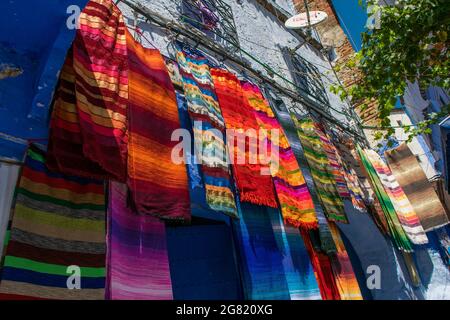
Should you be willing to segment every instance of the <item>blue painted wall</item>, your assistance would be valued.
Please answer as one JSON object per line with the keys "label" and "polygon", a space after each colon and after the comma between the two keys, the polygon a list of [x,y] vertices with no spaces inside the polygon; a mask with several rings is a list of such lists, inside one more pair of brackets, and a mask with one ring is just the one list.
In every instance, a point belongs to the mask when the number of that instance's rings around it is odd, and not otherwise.
{"label": "blue painted wall", "polygon": [[66,25],[66,21],[69,16],[66,9],[71,5],[78,5],[82,9],[88,0],[36,0],[32,2],[25,0],[9,0],[0,2],[0,64],[0,71],[7,67],[20,69],[22,73],[15,77],[7,77],[0,80],[0,157],[16,159],[22,158],[26,143],[19,141],[11,142],[4,134],[16,137],[27,138],[44,138],[48,136],[48,121],[49,109],[53,92],[58,78],[58,74],[75,34],[75,30],[69,30]]}

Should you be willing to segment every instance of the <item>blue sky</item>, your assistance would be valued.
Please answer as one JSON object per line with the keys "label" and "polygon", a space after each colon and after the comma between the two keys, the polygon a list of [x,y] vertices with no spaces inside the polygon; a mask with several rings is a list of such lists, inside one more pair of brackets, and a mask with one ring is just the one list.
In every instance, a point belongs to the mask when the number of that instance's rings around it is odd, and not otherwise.
{"label": "blue sky", "polygon": [[364,31],[364,27],[366,23],[367,19],[367,14],[365,10],[358,4],[358,0],[331,0],[338,14],[338,17],[341,23],[343,28],[354,48],[357,52],[361,47],[361,38],[360,34]]}

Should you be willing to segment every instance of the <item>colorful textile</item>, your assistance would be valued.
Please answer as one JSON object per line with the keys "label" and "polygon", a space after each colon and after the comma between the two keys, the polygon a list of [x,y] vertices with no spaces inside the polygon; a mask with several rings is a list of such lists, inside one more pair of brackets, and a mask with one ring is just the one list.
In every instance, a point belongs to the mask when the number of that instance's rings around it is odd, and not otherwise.
{"label": "colorful textile", "polygon": [[[19,184],[16,190],[16,197],[9,240],[1,276],[0,297],[19,298],[74,299],[104,299],[105,277],[105,200],[103,181],[94,180],[65,175],[48,171],[44,163],[44,153],[32,145],[28,151]],[[69,266],[75,266],[79,268],[81,290],[68,288],[72,285],[76,286],[77,282],[72,275],[76,275],[77,269]]]}
{"label": "colorful textile", "polygon": [[417,215],[411,205],[403,190],[400,186],[389,168],[375,151],[371,150],[366,150],[368,157],[377,173],[380,180],[394,207],[398,217],[399,221],[411,242],[418,245],[427,243],[428,241],[424,230]]}
{"label": "colorful textile", "polygon": [[214,85],[210,73],[207,59],[198,52],[185,48],[177,51],[177,60],[183,80],[183,86],[186,99],[188,104],[188,108],[193,124],[194,137],[196,148],[196,153],[201,165],[206,191],[207,204],[213,209],[236,218],[237,213],[228,164],[226,145],[224,137],[225,126],[224,122],[214,89]]}
{"label": "colorful textile", "polygon": [[134,40],[131,34],[127,31],[127,41],[129,60],[129,109],[128,118],[129,132],[128,155],[128,184],[134,209],[137,213],[159,217],[164,219],[190,221],[190,212],[187,171],[184,164],[177,164],[172,161],[172,151],[178,142],[171,141],[172,134],[180,125],[175,92],[165,65],[164,60],[159,51],[155,49],[146,49]]}
{"label": "colorful textile", "polygon": [[107,239],[108,243],[107,266],[107,298],[114,300],[172,300],[172,288],[166,240],[166,231],[164,223],[157,218],[149,216],[138,215],[126,206],[127,198],[127,185],[111,182],[109,189],[108,232]]}
{"label": "colorful textile", "polygon": [[323,300],[341,300],[339,292],[333,272],[330,259],[326,254],[315,248],[312,241],[311,236],[315,231],[309,232],[305,230],[300,229],[301,234],[304,241],[304,243],[309,255],[311,263],[312,263],[317,281],[319,286],[320,292]]}
{"label": "colorful textile", "polygon": [[49,154],[51,166],[65,173],[93,177],[102,177],[106,176],[122,181],[126,181],[127,141],[127,123],[126,119],[128,91],[128,65],[126,43],[126,28],[121,12],[111,0],[91,0],[81,14],[79,20],[80,25],[71,52],[68,57],[61,78],[52,116]]}
{"label": "colorful textile", "polygon": [[386,159],[390,168],[399,184],[403,189],[419,219],[425,231],[429,231],[445,225],[449,223],[445,210],[436,193],[426,176],[419,163],[406,144],[402,144],[397,148],[386,153]]}
{"label": "colorful textile", "polygon": [[328,220],[347,223],[343,202],[339,195],[336,185],[322,141],[315,127],[314,123],[310,118],[299,120],[295,118],[294,121],[298,130],[299,137],[303,147],[305,156],[307,160],[319,195],[326,213]]}
{"label": "colorful textile", "polygon": [[319,136],[328,159],[330,169],[336,183],[338,193],[341,198],[350,198],[350,193],[344,175],[344,170],[341,164],[342,162],[340,158],[336,148],[330,139],[329,135],[327,134],[319,123],[314,123],[316,131]]}
{"label": "colorful textile", "polygon": [[[270,157],[270,169],[274,182],[276,192],[284,220],[296,227],[308,229],[317,228],[318,224],[314,209],[314,205],[305,180],[299,167],[297,161],[281,126],[275,116],[269,104],[260,91],[258,87],[248,82],[243,82],[242,85],[244,95],[253,109],[260,129],[266,130],[268,149],[271,153],[278,149],[275,160],[273,153]],[[278,133],[279,137],[277,142],[271,135],[273,130]]]}
{"label": "colorful textile", "polygon": [[302,238],[298,229],[289,225],[284,225],[278,209],[267,208],[269,214],[275,239],[277,243],[278,249],[282,254],[282,262],[288,286],[289,294],[291,300],[321,300],[320,290],[314,274],[314,270],[309,258],[308,253],[304,244]]}
{"label": "colorful textile", "polygon": [[[273,184],[271,176],[261,174],[263,169],[268,170],[268,167],[258,163],[258,131],[259,127],[254,115],[253,110],[244,97],[241,85],[239,81],[235,75],[223,69],[211,69],[211,74],[213,79],[216,92],[222,113],[228,132],[232,131],[236,136],[239,134],[246,135],[244,147],[236,142],[234,138],[227,134],[229,155],[232,160],[234,177],[238,188],[241,201],[248,202],[259,205],[265,205],[271,207],[277,207]],[[242,164],[237,161],[244,160]],[[251,153],[252,150],[257,153]]]}
{"label": "colorful textile", "polygon": [[362,296],[350,259],[348,255],[340,234],[339,230],[334,222],[330,222],[329,226],[334,240],[337,248],[337,252],[336,256],[332,258],[332,262],[333,270],[335,275],[336,283],[340,293],[341,300],[362,300]]}
{"label": "colorful textile", "polygon": [[366,152],[358,147],[357,149],[360,156],[362,162],[370,178],[373,188],[378,199],[386,219],[388,225],[388,229],[391,236],[397,248],[406,252],[412,252],[412,245],[408,237],[403,229],[397,216],[396,211],[378,176],[376,171],[369,159]]}

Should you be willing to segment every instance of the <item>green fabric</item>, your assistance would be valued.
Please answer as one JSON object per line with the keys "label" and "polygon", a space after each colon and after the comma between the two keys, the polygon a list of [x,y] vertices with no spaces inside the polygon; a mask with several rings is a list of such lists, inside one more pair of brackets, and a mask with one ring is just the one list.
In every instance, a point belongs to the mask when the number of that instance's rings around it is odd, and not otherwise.
{"label": "green fabric", "polygon": [[373,188],[376,195],[380,203],[388,224],[389,231],[392,238],[394,242],[398,249],[408,252],[412,252],[413,250],[412,245],[407,236],[401,225],[397,215],[394,207],[379,178],[375,169],[363,150],[359,147],[357,147],[357,151],[366,170],[372,183]]}

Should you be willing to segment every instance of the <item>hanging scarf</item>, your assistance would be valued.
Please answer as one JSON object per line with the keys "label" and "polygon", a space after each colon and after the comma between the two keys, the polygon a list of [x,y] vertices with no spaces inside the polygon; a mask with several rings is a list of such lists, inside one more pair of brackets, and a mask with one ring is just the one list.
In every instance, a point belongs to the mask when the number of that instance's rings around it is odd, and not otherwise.
{"label": "hanging scarf", "polygon": [[201,161],[201,167],[205,184],[207,204],[214,210],[222,212],[233,217],[237,216],[235,201],[231,186],[230,174],[228,166],[226,146],[224,135],[225,127],[224,122],[214,89],[213,81],[212,80],[206,58],[195,52],[184,49],[177,52],[177,60],[183,80],[183,86],[190,116],[193,123],[194,136],[195,144],[199,150],[197,155]]}
{"label": "hanging scarf", "polygon": [[109,177],[122,181],[126,181],[127,139],[127,123],[126,119],[128,91],[128,65],[126,43],[126,29],[122,14],[111,0],[94,0],[89,2],[81,14],[79,20],[80,25],[72,48],[64,67],[54,105],[51,126],[49,156],[51,166],[68,174],[74,174],[89,177]]}
{"label": "hanging scarf", "polygon": [[300,120],[294,119],[302,145],[304,150],[305,156],[311,169],[311,172],[320,198],[327,215],[328,220],[333,221],[348,223],[347,219],[345,215],[344,206],[337,190],[333,175],[331,171],[326,153],[324,149],[322,141],[315,128],[314,122],[310,119],[304,119]]}
{"label": "hanging scarf", "polygon": [[[277,207],[272,180],[270,175],[261,175],[264,166],[267,171],[267,166],[250,163],[252,158],[258,160],[258,154],[250,154],[251,150],[258,151],[258,131],[259,127],[254,115],[253,110],[244,97],[241,85],[239,81],[235,75],[225,70],[219,69],[211,69],[211,73],[220,106],[226,125],[227,129],[232,130],[236,134],[243,134],[250,133],[246,136],[244,149],[232,140],[228,139],[228,149],[233,160],[233,171],[241,201],[248,202],[259,205],[264,205],[272,207]],[[238,163],[238,159],[242,155],[244,155],[245,164]],[[235,154],[231,154],[232,149]]]}
{"label": "hanging scarf", "polygon": [[378,199],[385,216],[388,225],[388,229],[391,236],[397,248],[406,252],[410,252],[413,250],[411,243],[402,227],[398,218],[394,207],[379,178],[375,169],[369,159],[366,152],[362,150],[358,146],[357,150],[364,166],[370,178],[373,188]]}
{"label": "hanging scarf", "polygon": [[[242,85],[244,95],[253,109],[260,129],[267,130],[267,135],[268,150],[273,150],[278,147],[278,168],[274,168],[271,162],[270,169],[274,183],[276,192],[284,220],[296,227],[307,228],[305,229],[317,228],[317,218],[315,214],[313,202],[304,178],[297,163],[296,159],[282,128],[271,109],[269,104],[260,91],[258,87],[248,82],[243,82]],[[279,134],[279,140],[277,145],[270,135],[270,130],[277,130]]]}
{"label": "hanging scarf", "polygon": [[427,243],[428,241],[426,235],[418,217],[411,205],[403,190],[400,186],[389,168],[375,151],[371,150],[367,150],[367,155],[379,177],[382,184],[394,207],[398,217],[399,221],[411,242],[418,245]]}
{"label": "hanging scarf", "polygon": [[107,292],[107,298],[114,300],[172,300],[172,287],[166,241],[166,231],[164,223],[154,217],[138,215],[126,206],[127,200],[127,185],[111,182],[109,190],[108,227]]}
{"label": "hanging scarf", "polygon": [[328,166],[330,169],[336,183],[336,187],[339,195],[342,198],[350,198],[350,194],[344,175],[344,170],[341,163],[342,163],[336,148],[331,141],[329,136],[324,130],[322,126],[318,123],[314,123],[315,128],[317,133],[320,138],[324,150],[327,156],[329,165]]}
{"label": "hanging scarf", "polygon": [[[16,200],[13,210],[11,229],[1,276],[0,297],[32,299],[36,298],[53,299],[103,299],[105,284],[105,199],[103,182],[94,180],[65,175],[48,171],[44,163],[45,154],[32,145],[28,150],[20,181],[16,190]],[[82,290],[68,290],[68,284],[77,284],[70,276],[74,273],[68,266],[79,266],[80,284]]]}
{"label": "hanging scarf", "polygon": [[171,141],[172,134],[180,125],[175,92],[160,52],[155,49],[147,49],[143,47],[133,39],[131,34],[127,33],[127,43],[129,55],[129,113],[128,117],[129,129],[128,162],[128,184],[134,210],[140,214],[156,216],[164,219],[190,221],[188,182],[185,164],[177,164],[172,161],[172,151],[178,142]]}
{"label": "hanging scarf", "polygon": [[429,231],[448,224],[449,222],[444,209],[435,191],[426,176],[419,163],[406,144],[403,144],[397,148],[386,153],[386,159],[395,177],[399,184],[403,189],[419,219],[425,231]]}
{"label": "hanging scarf", "polygon": [[329,226],[334,240],[337,248],[337,252],[336,256],[332,258],[332,264],[337,286],[339,290],[341,299],[344,300],[363,300],[362,296],[350,259],[348,255],[340,234],[339,230],[334,222],[330,222]]}

